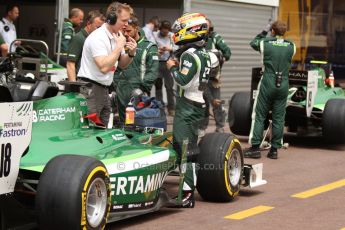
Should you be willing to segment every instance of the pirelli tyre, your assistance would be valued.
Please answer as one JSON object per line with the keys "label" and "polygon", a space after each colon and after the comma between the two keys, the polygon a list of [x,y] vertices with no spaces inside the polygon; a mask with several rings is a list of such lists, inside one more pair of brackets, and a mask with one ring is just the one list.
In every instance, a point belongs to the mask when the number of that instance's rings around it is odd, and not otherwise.
{"label": "pirelli tyre", "polygon": [[251,126],[251,117],[252,109],[251,96],[250,92],[236,92],[232,97],[229,103],[229,110],[228,115],[229,125],[231,132],[237,135],[242,135],[246,136],[249,135],[250,130]]}
{"label": "pirelli tyre", "polygon": [[323,114],[322,121],[322,131],[323,137],[327,143],[340,144],[344,144],[345,142],[345,99],[331,99],[327,101]]}
{"label": "pirelli tyre", "polygon": [[109,176],[103,163],[94,158],[76,155],[60,155],[49,161],[44,170],[40,178],[37,191],[36,206],[39,228],[53,230],[62,229],[66,230],[85,229],[91,230],[104,228],[106,224],[110,206],[110,187]]}
{"label": "pirelli tyre", "polygon": [[199,168],[197,182],[197,189],[202,198],[209,201],[224,202],[231,201],[239,192],[242,179],[243,169],[244,165],[243,160],[243,155],[240,143],[236,137],[230,134],[224,133],[209,133],[204,136],[199,145],[200,149],[200,153],[198,157]]}

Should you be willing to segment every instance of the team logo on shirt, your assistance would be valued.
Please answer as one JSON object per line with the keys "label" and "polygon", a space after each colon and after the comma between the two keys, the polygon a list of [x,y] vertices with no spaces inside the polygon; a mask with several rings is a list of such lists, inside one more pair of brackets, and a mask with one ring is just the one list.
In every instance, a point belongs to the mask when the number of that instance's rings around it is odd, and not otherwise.
{"label": "team logo on shirt", "polygon": [[285,42],[284,39],[276,39],[278,40],[270,41],[268,42],[270,43],[274,46],[283,46],[285,47],[291,44],[289,42]]}
{"label": "team logo on shirt", "polygon": [[192,68],[192,63],[187,60],[184,60],[183,63],[183,65],[190,68],[191,66]]}

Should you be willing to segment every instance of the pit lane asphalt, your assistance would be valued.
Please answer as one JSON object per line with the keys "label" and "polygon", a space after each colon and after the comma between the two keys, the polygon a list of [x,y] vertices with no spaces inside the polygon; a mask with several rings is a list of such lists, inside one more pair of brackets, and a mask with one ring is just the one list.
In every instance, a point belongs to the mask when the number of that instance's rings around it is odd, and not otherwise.
{"label": "pit lane asphalt", "polygon": [[[133,229],[137,230],[152,229],[185,229],[276,229],[320,229],[324,230],[345,229],[345,146],[332,146],[325,144],[321,138],[313,137],[303,138],[290,135],[285,135],[284,141],[289,143],[289,149],[279,151],[278,160],[273,160],[266,158],[267,151],[263,152],[261,160],[245,159],[245,163],[264,163],[263,176],[269,183],[253,189],[242,188],[239,196],[229,203],[215,203],[203,201],[196,191],[196,207],[192,209],[171,209],[165,208],[157,212],[144,215],[113,223],[107,225],[106,229]],[[240,220],[224,218],[243,211],[248,215],[248,210],[259,206],[268,206],[269,210]],[[291,196],[312,189],[325,185],[327,186],[312,192],[316,195],[303,199]],[[178,182],[176,177],[169,177],[166,186],[172,194],[176,189]],[[243,148],[248,147],[248,137],[239,137]],[[206,132],[212,132],[215,128],[213,119]],[[168,118],[169,124],[171,124],[171,117]],[[225,132],[229,132],[228,124]],[[335,187],[333,182],[338,182]]]}

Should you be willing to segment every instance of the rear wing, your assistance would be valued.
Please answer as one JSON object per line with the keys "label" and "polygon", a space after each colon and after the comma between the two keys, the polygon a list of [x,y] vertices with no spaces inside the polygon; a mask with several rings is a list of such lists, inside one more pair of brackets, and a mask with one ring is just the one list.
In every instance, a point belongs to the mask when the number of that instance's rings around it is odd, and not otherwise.
{"label": "rear wing", "polygon": [[21,156],[27,149],[31,140],[33,102],[16,102],[14,103],[0,103],[0,177],[0,196],[14,191],[14,189],[18,175]]}
{"label": "rear wing", "polygon": [[289,83],[290,87],[293,86],[307,86],[308,78],[308,71],[292,70],[290,70],[289,73]]}
{"label": "rear wing", "polygon": [[[310,70],[311,71],[293,70],[289,70],[289,98],[298,91],[301,87],[306,93],[305,104],[307,117],[310,117],[312,109],[314,105],[315,96],[317,92],[318,86],[318,71]],[[252,69],[251,92],[252,103],[253,103],[257,93],[257,88],[262,76],[263,72],[261,67],[257,67]]]}

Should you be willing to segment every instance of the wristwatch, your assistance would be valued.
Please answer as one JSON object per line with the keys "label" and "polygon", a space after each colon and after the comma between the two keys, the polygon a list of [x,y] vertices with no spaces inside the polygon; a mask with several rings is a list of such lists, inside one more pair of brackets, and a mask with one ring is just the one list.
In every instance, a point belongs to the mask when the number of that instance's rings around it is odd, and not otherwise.
{"label": "wristwatch", "polygon": [[131,56],[130,52],[128,52],[128,56],[131,58],[134,58],[136,54],[136,52],[132,55]]}

